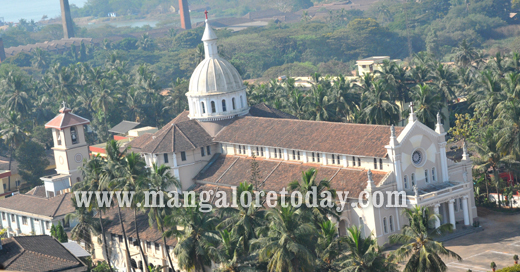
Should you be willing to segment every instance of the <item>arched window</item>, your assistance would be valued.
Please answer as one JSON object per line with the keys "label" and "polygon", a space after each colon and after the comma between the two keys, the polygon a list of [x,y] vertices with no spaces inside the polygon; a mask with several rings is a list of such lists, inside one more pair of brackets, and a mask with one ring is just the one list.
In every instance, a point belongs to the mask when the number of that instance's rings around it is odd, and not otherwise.
{"label": "arched window", "polygon": [[232,101],[232,109],[235,110],[236,108],[235,99],[233,96]]}
{"label": "arched window", "polygon": [[383,218],[383,227],[385,235],[387,232],[388,234],[387,227],[387,223],[386,218],[387,217]]}
{"label": "arched window", "polygon": [[222,100],[222,108],[225,113],[227,111],[226,106],[226,101],[224,100]]}
{"label": "arched window", "polygon": [[411,175],[411,185],[412,187],[415,186],[415,175],[413,172]]}
{"label": "arched window", "polygon": [[394,231],[393,224],[393,220],[392,216],[389,216],[389,222],[390,232],[393,232]]}
{"label": "arched window", "polygon": [[425,169],[425,182],[428,183],[429,182],[428,171],[429,170]]}
{"label": "arched window", "polygon": [[432,181],[435,182],[436,182],[436,170],[434,166],[431,171],[432,171]]}
{"label": "arched window", "polygon": [[216,113],[216,106],[214,101],[211,101],[211,111],[212,113]]}
{"label": "arched window", "polygon": [[76,129],[74,126],[70,128],[70,132],[71,136],[72,144],[76,144],[78,143],[78,139]]}
{"label": "arched window", "polygon": [[243,98],[241,95],[240,98],[241,108],[243,108],[244,107]]}
{"label": "arched window", "polygon": [[61,135],[59,130],[56,130],[56,133],[57,145],[61,145]]}
{"label": "arched window", "polygon": [[204,102],[201,102],[202,113],[205,114],[206,113],[205,106]]}
{"label": "arched window", "polygon": [[404,188],[407,189],[408,189],[408,179],[407,175],[404,175],[403,182],[404,180]]}

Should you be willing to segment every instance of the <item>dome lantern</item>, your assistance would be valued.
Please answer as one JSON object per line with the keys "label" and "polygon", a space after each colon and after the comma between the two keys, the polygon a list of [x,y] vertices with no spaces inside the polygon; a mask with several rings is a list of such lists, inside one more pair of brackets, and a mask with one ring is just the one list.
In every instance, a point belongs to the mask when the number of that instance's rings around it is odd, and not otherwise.
{"label": "dome lantern", "polygon": [[205,30],[202,39],[205,51],[205,58],[195,69],[190,79],[189,88],[187,95],[189,104],[189,118],[201,121],[213,121],[232,118],[236,116],[241,116],[249,113],[249,107],[247,103],[246,88],[243,84],[241,76],[232,64],[219,56],[217,45],[217,35],[208,22],[206,10]]}

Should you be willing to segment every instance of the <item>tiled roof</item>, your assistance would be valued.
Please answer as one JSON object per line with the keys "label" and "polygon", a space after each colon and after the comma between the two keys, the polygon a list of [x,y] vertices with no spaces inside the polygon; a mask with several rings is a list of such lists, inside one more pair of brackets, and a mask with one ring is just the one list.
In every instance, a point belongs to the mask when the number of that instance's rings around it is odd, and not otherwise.
{"label": "tiled roof", "polygon": [[137,122],[126,121],[124,120],[109,130],[109,132],[123,134],[127,133],[129,130],[133,129],[139,125],[141,124]]}
{"label": "tiled roof", "polygon": [[[213,140],[218,142],[276,147],[292,149],[361,156],[376,157],[385,157],[387,154],[385,147],[389,142],[390,136],[390,126],[359,124],[316,121],[308,121],[293,119],[282,119],[262,118],[246,116],[237,120],[220,131]],[[398,136],[404,128],[402,127],[394,127]]]}
{"label": "tiled roof", "polygon": [[8,198],[0,199],[0,210],[5,209],[13,210],[28,213],[49,217],[56,217],[65,215],[75,211],[71,199],[71,193],[67,193],[55,197],[46,198],[30,195],[22,194],[18,194]]}
{"label": "tiled roof", "polygon": [[[257,158],[259,174],[263,183],[262,189],[279,192],[291,182],[295,180],[300,180],[302,172],[312,168],[317,170],[317,180],[330,180],[331,187],[339,191],[350,191],[349,195],[357,197],[362,190],[366,187],[368,178],[367,173],[368,170],[351,168],[344,168],[336,166],[325,166],[317,164],[306,164],[293,162],[274,160],[266,160]],[[239,156],[222,156],[206,170],[198,174],[195,178],[198,184],[209,183],[223,188],[231,186],[237,186],[242,182],[248,180],[251,175],[251,165],[252,159]],[[380,184],[388,172],[373,170],[373,177],[375,184]]]}
{"label": "tiled roof", "polygon": [[78,259],[64,247],[58,241],[51,237],[46,235],[40,235],[38,236],[19,236],[2,240],[3,248],[0,252],[0,269],[4,270],[19,271],[87,271],[85,264]]}
{"label": "tiled roof", "polygon": [[168,153],[186,151],[210,145],[213,143],[212,139],[196,120],[191,120],[177,123],[168,124],[160,130],[152,135],[152,137],[148,143],[141,148],[141,151],[147,153]]}
{"label": "tiled roof", "polygon": [[266,103],[262,103],[251,106],[249,112],[250,115],[255,117],[274,118],[296,119],[298,119],[296,117],[290,114],[284,112],[265,104]]}
{"label": "tiled roof", "polygon": [[[159,243],[159,244],[163,244],[162,233],[154,227],[150,227],[147,213],[138,212],[137,217],[137,223],[139,230],[139,235],[141,240]],[[121,227],[119,218],[118,209],[114,207],[108,210],[103,216],[105,218],[110,222],[105,229],[106,232],[118,235],[122,235],[123,233]],[[134,215],[133,210],[129,209],[121,209],[121,212],[127,236],[132,238],[135,240],[137,237],[135,229],[134,219]],[[172,238],[167,238],[166,241],[167,245],[171,246],[175,246],[176,240]]]}
{"label": "tiled roof", "polygon": [[85,125],[90,123],[90,121],[89,120],[74,114],[69,111],[71,110],[67,108],[63,108],[61,109],[60,110],[60,114],[59,114],[45,125],[45,128],[54,128],[60,130],[61,130],[68,127],[79,125]]}

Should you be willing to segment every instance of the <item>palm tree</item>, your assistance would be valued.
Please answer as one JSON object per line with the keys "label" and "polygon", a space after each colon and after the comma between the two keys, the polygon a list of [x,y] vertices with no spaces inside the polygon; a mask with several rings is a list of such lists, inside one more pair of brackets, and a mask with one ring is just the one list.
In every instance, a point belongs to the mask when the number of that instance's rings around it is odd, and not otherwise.
{"label": "palm tree", "polygon": [[91,207],[79,207],[77,206],[75,197],[73,196],[71,199],[76,212],[67,214],[65,218],[66,221],[75,220],[76,224],[71,231],[71,238],[76,241],[85,243],[85,247],[87,251],[91,251],[93,246],[92,235],[97,236],[99,233],[100,227],[97,221],[95,220],[93,211],[92,211]]}
{"label": "palm tree", "polygon": [[478,54],[476,50],[468,43],[466,39],[462,39],[464,40],[460,43],[458,48],[454,48],[453,50],[455,61],[457,65],[466,67],[471,65],[472,61],[476,59]]}
{"label": "palm tree", "polygon": [[[310,213],[314,218],[314,222],[318,225],[328,220],[327,216],[329,215],[339,219],[338,213],[336,211],[336,205],[332,200],[336,198],[336,191],[330,187],[330,182],[326,180],[322,180],[318,182],[316,179],[317,174],[317,170],[313,168],[309,168],[311,169],[302,172],[302,176],[301,181],[296,180],[289,183],[288,188],[289,191],[300,191],[304,198],[307,198],[307,195],[311,193],[315,190],[316,192],[316,203],[312,207],[308,207],[304,204],[299,208]],[[323,207],[318,204],[323,202],[326,198],[321,195],[326,193],[324,192],[330,192],[331,202],[333,203],[333,207],[329,207],[327,206]],[[311,203],[312,199],[306,199]]]}
{"label": "palm tree", "polygon": [[360,229],[355,226],[353,226],[347,229],[347,236],[344,236],[343,242],[345,243],[349,253],[339,264],[342,269],[341,272],[352,272],[356,271],[363,272],[394,271],[398,271],[395,264],[388,262],[385,258],[380,247],[378,246],[377,241],[373,236],[364,237]]}
{"label": "palm tree", "polygon": [[[177,178],[171,175],[169,166],[163,165],[159,167],[155,164],[153,164],[147,181],[149,185],[147,189],[153,191],[167,193],[165,192],[171,191],[173,185],[177,188],[181,188],[180,183]],[[147,208],[148,213],[149,223],[150,226],[155,226],[161,231],[162,235],[163,243],[166,249],[165,251],[172,271],[175,271],[172,260],[170,254],[167,249],[166,239],[164,225],[164,219],[166,215],[167,210],[153,205]]]}
{"label": "palm tree", "polygon": [[[251,271],[256,271],[252,265],[246,261],[242,252],[241,241],[242,238],[237,235],[234,231],[223,230],[219,232],[218,241],[216,245],[210,247],[209,253],[212,257],[212,259],[219,267],[213,271],[222,272],[228,272]],[[246,254],[245,257],[249,257]]]}
{"label": "palm tree", "polygon": [[136,45],[138,48],[138,49],[147,51],[152,50],[154,49],[155,45],[153,39],[150,38],[147,32],[141,36],[141,38],[137,41]]}
{"label": "palm tree", "polygon": [[456,74],[452,70],[449,66],[446,66],[441,63],[438,63],[435,69],[432,73],[432,80],[434,84],[441,93],[443,104],[447,99],[451,103],[452,100],[456,98],[455,90],[454,90],[458,83],[458,78]]}
{"label": "palm tree", "polygon": [[313,253],[315,245],[315,229],[312,223],[306,222],[305,217],[302,213],[303,211],[290,206],[272,209],[267,212],[267,216],[269,223],[267,235],[259,238],[252,242],[252,248],[255,248],[260,262],[267,262],[267,272],[287,271],[289,272],[304,271],[313,271],[315,257]]}
{"label": "palm tree", "polygon": [[210,247],[218,243],[218,237],[215,228],[218,219],[210,213],[201,212],[199,204],[194,207],[187,207],[181,212],[167,216],[164,222],[177,222],[184,229],[178,231],[175,224],[170,230],[166,231],[165,236],[170,237],[173,235],[177,235],[177,244],[174,249],[174,253],[177,258],[180,268],[189,271],[200,271],[205,272],[205,266],[211,265],[211,261],[209,251]]}
{"label": "palm tree", "polygon": [[[242,204],[235,208],[231,207],[223,208],[220,211],[225,218],[217,227],[217,229],[222,229],[224,228],[233,230],[240,238],[240,242],[242,246],[242,252],[247,255],[250,251],[250,242],[257,237],[257,230],[264,225],[265,215],[265,210],[254,205],[254,201],[251,201],[250,205],[245,207]],[[243,181],[237,188],[237,199],[241,196],[243,192],[248,192],[253,193],[253,185]]]}
{"label": "palm tree", "polygon": [[413,209],[407,209],[404,211],[409,220],[409,225],[404,226],[401,234],[395,234],[390,236],[390,243],[398,243],[403,245],[391,253],[392,260],[399,262],[403,260],[408,259],[407,263],[403,271],[406,272],[447,271],[447,267],[441,257],[447,257],[454,258],[460,261],[462,258],[457,254],[449,249],[445,248],[443,244],[432,239],[433,236],[452,230],[451,224],[445,224],[433,229],[429,231],[429,225],[431,225],[433,220],[440,220],[437,216],[429,213],[429,210],[425,207],[418,206]]}
{"label": "palm tree", "polygon": [[316,246],[316,271],[325,272],[335,272],[340,270],[340,266],[337,264],[341,256],[347,248],[347,246],[344,242],[344,238],[339,236],[338,230],[336,224],[329,220],[330,221],[325,221],[319,224],[317,245]]}
{"label": "palm tree", "polygon": [[441,111],[445,104],[442,100],[441,95],[434,89],[428,85],[424,84],[422,85],[418,85],[413,89],[412,98],[415,102],[414,110],[419,121],[433,129],[435,126],[436,121],[436,117],[438,113],[442,114]]}
{"label": "palm tree", "polygon": [[29,113],[30,103],[30,99],[27,93],[27,83],[25,78],[21,74],[10,71],[7,75],[5,79],[1,83],[0,88],[3,92],[2,96],[0,97],[4,104],[4,110],[16,112],[21,116],[24,117]]}
{"label": "palm tree", "polygon": [[386,83],[381,80],[372,82],[368,89],[368,90],[363,93],[361,98],[362,102],[361,107],[363,112],[363,116],[367,123],[372,124],[390,125],[398,123],[399,115],[399,108],[390,96]]}
{"label": "palm tree", "polygon": [[40,48],[36,48],[36,50],[32,53],[32,57],[31,62],[33,67],[39,69],[44,69],[48,67],[48,53]]}
{"label": "palm tree", "polygon": [[326,121],[332,118],[332,111],[331,106],[333,102],[329,99],[327,95],[328,93],[326,89],[320,84],[316,84],[318,85],[313,85],[308,99],[309,105],[309,112],[311,120],[322,121]]}
{"label": "palm tree", "polygon": [[499,134],[496,128],[489,126],[480,136],[477,142],[473,146],[474,151],[477,153],[477,156],[473,156],[472,159],[476,169],[486,172],[490,169],[492,170],[496,188],[498,200],[500,200],[500,190],[499,188],[500,184],[499,169],[503,166],[505,166],[513,161],[514,157],[512,155],[508,155],[498,147],[499,139]]}
{"label": "palm tree", "polygon": [[470,94],[469,99],[473,101],[472,106],[480,108],[486,111],[489,118],[495,118],[496,114],[495,110],[498,105],[504,98],[504,93],[502,88],[501,79],[490,71],[484,71],[479,78],[478,83],[479,88],[474,92]]}
{"label": "palm tree", "polygon": [[302,119],[306,111],[305,108],[307,103],[306,102],[306,98],[299,90],[295,89],[293,89],[289,95],[289,97],[287,101],[287,106],[289,109],[291,114],[298,118],[298,119]]}
{"label": "palm tree", "polygon": [[[0,135],[5,141],[8,144],[10,157],[9,156],[9,161],[8,170],[11,170],[12,160],[13,160],[14,152],[18,146],[22,144],[25,140],[27,136],[24,123],[18,114],[14,112],[9,112],[4,118],[4,120],[1,126]],[[10,190],[10,175],[8,178],[8,190]]]}
{"label": "palm tree", "polygon": [[[81,185],[81,191],[101,191],[102,189],[101,179],[106,161],[99,156],[94,156],[89,160],[85,162],[82,168],[82,172],[84,178],[82,183],[77,183],[74,188],[75,191],[77,185],[78,189]],[[97,206],[97,202],[91,202],[92,205],[96,205],[94,208],[97,212],[98,216],[100,231],[101,229],[102,240],[106,256],[107,263],[109,267],[110,271],[113,271],[112,265],[110,259],[110,254],[107,242],[102,215],[107,209],[107,207],[101,207]]]}
{"label": "palm tree", "polygon": [[[100,188],[104,189],[113,190],[113,188],[119,185],[117,181],[121,179],[124,175],[124,159],[126,155],[126,149],[121,149],[121,144],[114,140],[111,140],[107,142],[105,149],[107,157],[107,161],[104,165],[101,175],[101,184]],[[117,202],[118,213],[120,224],[122,230],[126,251],[127,259],[131,259],[126,231],[124,224],[120,206]],[[131,271],[134,271],[133,266]]]}

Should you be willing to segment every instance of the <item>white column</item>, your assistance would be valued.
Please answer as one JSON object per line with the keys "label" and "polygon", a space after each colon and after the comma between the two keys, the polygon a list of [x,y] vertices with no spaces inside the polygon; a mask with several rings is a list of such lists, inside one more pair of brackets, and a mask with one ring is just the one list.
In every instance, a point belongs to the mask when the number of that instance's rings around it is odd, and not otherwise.
{"label": "white column", "polygon": [[464,220],[464,224],[466,225],[470,225],[469,212],[468,205],[469,207],[468,202],[469,201],[468,196],[464,196],[463,199],[463,206]]}
{"label": "white column", "polygon": [[397,190],[399,191],[403,191],[404,189],[402,177],[402,172],[400,159],[401,159],[400,153],[399,155],[395,155],[394,165],[395,171],[396,180],[397,186]]}
{"label": "white column", "polygon": [[251,146],[248,145],[248,151],[247,149],[248,156],[252,156],[252,153]]}
{"label": "white column", "polygon": [[434,213],[436,217],[435,220],[435,228],[441,227],[440,226],[439,210],[440,204],[435,204],[434,209]]}
{"label": "white column", "polygon": [[348,160],[346,155],[342,155],[342,161],[343,167],[348,167]]}
{"label": "white column", "polygon": [[307,155],[307,151],[301,151],[303,152],[302,156],[303,154],[303,163],[307,163],[308,161]]}
{"label": "white column", "polygon": [[288,150],[286,149],[284,149],[284,153],[283,156],[284,160],[288,160]]}
{"label": "white column", "polygon": [[326,153],[322,153],[322,155],[323,165],[327,165],[328,164],[327,155]]}
{"label": "white column", "polygon": [[444,182],[448,182],[449,180],[447,165],[446,148],[445,150],[446,145],[446,142],[444,142],[439,144],[440,154],[441,165],[442,179]]}
{"label": "white column", "polygon": [[269,159],[270,157],[270,151],[269,147],[265,147],[265,151],[264,149],[266,159]]}
{"label": "white column", "polygon": [[454,231],[456,228],[455,216],[454,211],[454,204],[455,200],[454,199],[450,199],[452,200],[449,200],[449,214],[450,224],[452,224]]}

